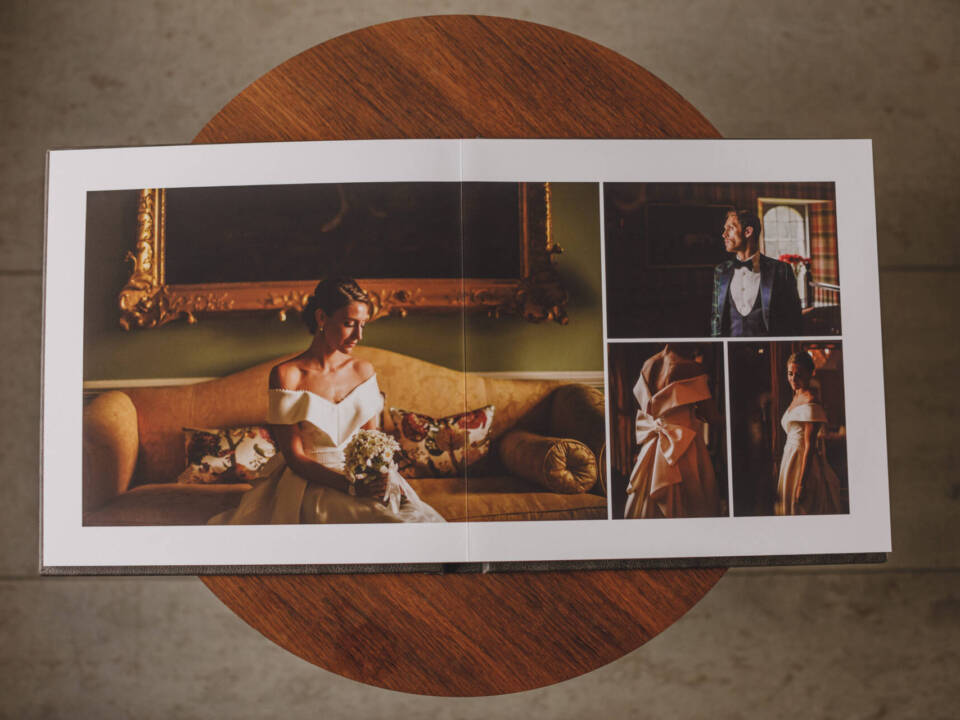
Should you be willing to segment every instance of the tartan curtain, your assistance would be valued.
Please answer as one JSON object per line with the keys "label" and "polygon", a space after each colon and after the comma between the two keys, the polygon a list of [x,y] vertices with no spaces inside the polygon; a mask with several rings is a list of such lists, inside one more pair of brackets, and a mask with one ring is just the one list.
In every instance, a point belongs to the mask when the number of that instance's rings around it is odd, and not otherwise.
{"label": "tartan curtain", "polygon": [[835,207],[833,202],[820,202],[809,204],[810,237],[812,264],[811,268],[814,281],[835,284],[839,284],[836,223]]}

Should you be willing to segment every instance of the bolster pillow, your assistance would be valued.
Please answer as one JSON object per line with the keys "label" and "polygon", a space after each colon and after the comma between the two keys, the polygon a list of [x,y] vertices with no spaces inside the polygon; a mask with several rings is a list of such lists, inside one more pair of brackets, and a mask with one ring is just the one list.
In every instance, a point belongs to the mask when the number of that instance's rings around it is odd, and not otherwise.
{"label": "bolster pillow", "polygon": [[597,482],[597,460],[588,446],[576,440],[544,436],[520,430],[515,430],[504,435],[500,442],[499,449],[500,458],[507,470],[512,474],[540,485],[553,492],[570,494],[585,493]]}

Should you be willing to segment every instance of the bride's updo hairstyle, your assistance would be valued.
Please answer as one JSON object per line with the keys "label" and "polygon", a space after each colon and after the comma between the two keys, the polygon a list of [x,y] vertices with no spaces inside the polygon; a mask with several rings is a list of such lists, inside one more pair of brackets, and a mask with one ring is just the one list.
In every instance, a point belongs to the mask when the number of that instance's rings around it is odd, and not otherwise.
{"label": "bride's updo hairstyle", "polygon": [[812,377],[815,368],[814,363],[810,355],[805,351],[791,353],[787,361],[787,365],[794,364],[803,369],[807,377]]}
{"label": "bride's updo hairstyle", "polygon": [[371,313],[373,312],[372,302],[369,295],[351,278],[337,277],[320,281],[315,288],[314,293],[309,297],[302,313],[302,318],[307,328],[311,334],[316,334],[318,327],[316,316],[316,311],[321,308],[328,316],[353,302],[360,302],[366,304]]}

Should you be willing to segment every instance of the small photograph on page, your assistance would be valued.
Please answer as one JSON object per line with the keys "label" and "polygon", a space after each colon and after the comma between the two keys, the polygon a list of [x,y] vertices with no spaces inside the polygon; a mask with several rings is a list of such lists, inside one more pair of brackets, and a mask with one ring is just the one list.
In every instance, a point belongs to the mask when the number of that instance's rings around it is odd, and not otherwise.
{"label": "small photograph on page", "polygon": [[611,489],[614,518],[639,519],[713,517],[727,516],[729,510],[724,412],[724,381],[722,344],[715,342],[628,343],[618,342],[608,344],[610,428]]}
{"label": "small photograph on page", "polygon": [[831,336],[840,335],[840,293],[837,243],[835,189],[833,182],[761,183],[608,183],[604,185],[607,313],[609,338]]}
{"label": "small photograph on page", "polygon": [[738,516],[764,516],[844,514],[850,512],[846,448],[846,419],[843,376],[843,350],[840,341],[741,342],[728,344],[730,381],[731,431],[734,514]]}

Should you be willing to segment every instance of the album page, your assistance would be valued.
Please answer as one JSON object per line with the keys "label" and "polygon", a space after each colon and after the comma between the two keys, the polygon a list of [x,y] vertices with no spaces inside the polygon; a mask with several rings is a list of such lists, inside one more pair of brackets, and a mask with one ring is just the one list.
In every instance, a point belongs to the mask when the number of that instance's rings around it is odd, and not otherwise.
{"label": "album page", "polygon": [[871,148],[869,141],[423,140],[246,144],[53,151],[49,153],[45,266],[41,572],[50,573],[340,572],[674,566],[883,560],[890,538]]}

